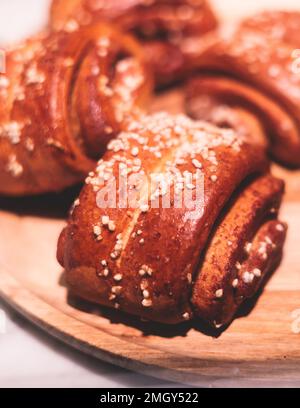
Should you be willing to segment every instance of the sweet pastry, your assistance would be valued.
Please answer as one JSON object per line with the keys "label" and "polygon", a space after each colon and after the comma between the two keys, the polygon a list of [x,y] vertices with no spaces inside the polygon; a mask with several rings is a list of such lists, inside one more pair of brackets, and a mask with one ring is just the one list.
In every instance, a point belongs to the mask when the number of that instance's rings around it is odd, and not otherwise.
{"label": "sweet pastry", "polygon": [[0,194],[17,196],[59,191],[84,179],[106,148],[107,143],[120,131],[127,116],[135,116],[149,95],[152,87],[152,80],[144,63],[141,49],[132,37],[120,33],[114,28],[105,24],[91,26],[80,30],[70,24],[62,31],[52,34],[47,33],[29,40],[23,44],[7,52],[6,73],[0,76]]}
{"label": "sweet pastry", "polygon": [[296,50],[300,47],[299,36],[300,12],[279,12],[263,12],[244,21],[236,28],[224,28],[215,35],[210,36],[205,47],[195,48],[193,57],[200,75],[192,79],[188,86],[187,95],[187,111],[193,118],[210,120],[221,126],[234,128],[250,138],[257,136],[255,142],[267,146],[275,159],[289,166],[300,166],[300,72],[299,59],[300,53]]}
{"label": "sweet pastry", "polygon": [[[281,257],[287,226],[277,219],[285,184],[271,175],[263,149],[246,141],[232,130],[218,128],[203,122],[195,122],[183,115],[175,116],[159,113],[151,116],[142,115],[137,121],[130,121],[125,131],[109,144],[107,152],[87,179],[79,198],[74,204],[67,226],[62,233],[58,245],[58,260],[65,269],[68,288],[74,293],[84,299],[153,321],[174,324],[197,318],[204,320],[217,327],[230,323],[243,300],[253,296],[261,288],[265,278],[277,265]],[[160,182],[152,184],[153,179]]]}
{"label": "sweet pastry", "polygon": [[214,29],[217,25],[217,20],[207,0],[110,0],[53,0],[51,10],[51,27],[57,31],[69,24],[86,25],[96,21],[103,20],[114,21],[117,25],[137,36],[143,43],[145,55],[155,74],[156,80],[159,84],[165,84],[179,78],[191,68],[181,48],[182,38],[196,37],[198,41],[203,34]]}

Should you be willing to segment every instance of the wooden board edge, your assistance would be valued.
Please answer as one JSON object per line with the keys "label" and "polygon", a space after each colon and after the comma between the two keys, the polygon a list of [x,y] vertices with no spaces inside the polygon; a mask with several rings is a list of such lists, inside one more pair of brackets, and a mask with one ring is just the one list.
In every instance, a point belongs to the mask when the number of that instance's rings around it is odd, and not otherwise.
{"label": "wooden board edge", "polygon": [[[56,309],[25,288],[14,278],[4,271],[0,269],[0,295],[7,304],[31,322],[62,342],[78,350],[105,362],[133,371],[156,378],[197,386],[230,386],[234,384],[245,385],[253,384],[253,386],[270,385],[277,381],[288,386],[300,386],[300,366],[298,361],[293,368],[285,366],[282,361],[269,361],[264,364],[255,362],[251,363],[235,362],[223,363],[223,370],[218,374],[211,375],[211,371],[218,362],[205,360],[197,369],[189,370],[187,361],[181,366],[178,356],[158,350],[148,349],[140,345],[131,343],[101,331],[101,336],[99,336],[99,330],[67,315]],[[265,372],[265,364],[273,364],[266,379]],[[68,333],[64,328],[68,326]]]}

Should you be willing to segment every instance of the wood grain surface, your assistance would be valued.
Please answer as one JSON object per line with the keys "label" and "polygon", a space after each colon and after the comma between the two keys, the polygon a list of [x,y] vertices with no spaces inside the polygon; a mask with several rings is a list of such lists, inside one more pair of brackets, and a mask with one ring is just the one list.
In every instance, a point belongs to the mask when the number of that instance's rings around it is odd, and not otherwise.
{"label": "wood grain surface", "polygon": [[[174,328],[145,323],[119,313],[79,301],[70,297],[64,284],[64,272],[57,263],[55,255],[57,238],[64,224],[68,208],[77,191],[69,191],[64,194],[30,199],[14,200],[0,199],[0,295],[18,311],[51,334],[72,346],[103,360],[140,372],[165,379],[178,381],[193,385],[214,386],[272,385],[276,384],[289,386],[300,385],[300,316],[300,261],[299,242],[300,220],[300,172],[286,170],[274,165],[274,173],[286,179],[287,190],[281,218],[289,223],[289,233],[284,257],[280,267],[268,282],[261,296],[244,306],[233,323],[222,333],[214,332],[199,323],[187,324]],[[163,95],[153,103],[153,110],[163,109],[173,112],[182,111],[182,94],[176,90]]]}

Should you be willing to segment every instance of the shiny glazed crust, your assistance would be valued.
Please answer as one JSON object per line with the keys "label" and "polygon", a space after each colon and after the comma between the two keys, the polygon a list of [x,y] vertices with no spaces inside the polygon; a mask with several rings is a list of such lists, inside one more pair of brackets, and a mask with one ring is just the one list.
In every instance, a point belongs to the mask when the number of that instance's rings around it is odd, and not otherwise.
{"label": "shiny glazed crust", "polygon": [[239,26],[235,28],[230,27],[222,29],[217,34],[206,39],[206,45],[194,50],[190,49],[191,57],[201,73],[199,77],[191,80],[188,86],[187,97],[187,111],[194,118],[210,120],[219,125],[233,127],[251,137],[258,132],[253,132],[253,127],[260,128],[261,138],[260,142],[267,143],[272,154],[277,160],[289,166],[300,167],[300,97],[299,54],[296,50],[300,48],[299,33],[300,13],[294,12],[276,12],[262,13],[246,20]]}
{"label": "shiny glazed crust", "polygon": [[[206,321],[215,326],[223,325],[229,322],[244,299],[253,296],[261,285],[266,274],[276,266],[280,258],[287,227],[276,219],[283,192],[283,182],[272,177],[268,172],[268,166],[263,150],[244,141],[231,130],[223,130],[202,122],[194,122],[184,116],[172,116],[162,113],[151,116],[143,116],[137,121],[132,121],[128,124],[127,131],[120,134],[118,138],[110,143],[108,151],[88,178],[79,198],[75,203],[67,226],[62,233],[58,245],[58,260],[65,269],[69,287],[74,293],[87,300],[118,309],[143,318],[164,323],[175,324],[195,317]],[[149,194],[143,181],[139,187],[139,204],[133,208],[116,208],[115,204],[105,209],[100,200],[103,195],[103,187],[111,191],[114,181],[119,179],[119,165],[121,173],[150,177],[151,173],[165,174],[169,189],[158,188]],[[185,202],[180,206],[175,204],[182,191],[190,191],[197,207],[191,207]],[[164,200],[169,190],[172,198],[170,208],[165,208],[161,205],[154,206],[149,200]],[[197,195],[199,179],[203,181],[203,194]],[[130,189],[136,189],[138,185],[134,177],[129,183]],[[117,191],[121,181],[116,181]]]}
{"label": "shiny glazed crust", "polygon": [[60,30],[72,21],[84,26],[99,20],[113,21],[125,30],[131,32],[144,43],[145,55],[155,74],[156,80],[159,84],[164,84],[180,78],[189,71],[189,64],[181,47],[182,38],[196,37],[194,41],[199,41],[203,34],[216,28],[217,20],[207,0],[155,0],[151,1],[145,0],[108,0],[104,1],[94,0],[53,0],[51,10],[51,29]]}
{"label": "shiny glazed crust", "polygon": [[121,34],[112,27],[102,24],[82,29],[75,25],[70,25],[63,31],[53,34],[45,34],[29,40],[25,43],[7,52],[6,74],[0,76],[0,194],[11,195],[28,195],[61,190],[82,180],[93,167],[106,148],[107,143],[120,131],[127,116],[137,114],[137,107],[144,103],[151,91],[151,80],[144,65],[140,48],[132,38]]}

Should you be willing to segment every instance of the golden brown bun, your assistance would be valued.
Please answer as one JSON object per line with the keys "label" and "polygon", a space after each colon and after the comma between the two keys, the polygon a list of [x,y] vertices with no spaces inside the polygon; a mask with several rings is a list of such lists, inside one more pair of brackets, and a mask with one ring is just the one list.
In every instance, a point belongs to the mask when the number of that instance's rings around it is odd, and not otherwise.
{"label": "golden brown bun", "polygon": [[217,125],[233,127],[251,137],[258,132],[253,132],[253,127],[259,129],[260,143],[267,144],[275,159],[289,166],[300,167],[300,75],[299,62],[300,53],[296,51],[300,46],[299,34],[300,12],[265,12],[242,22],[237,28],[224,29],[215,35],[206,40],[206,46],[191,50],[191,57],[197,66],[200,74],[198,78],[192,79],[188,87],[187,104],[187,111],[193,118],[211,120]]}
{"label": "golden brown bun", "polygon": [[[65,269],[69,287],[74,293],[87,300],[111,307],[154,321],[173,324],[197,317],[215,325],[226,324],[231,320],[240,304],[245,298],[253,296],[262,284],[264,276],[276,266],[281,255],[287,227],[276,219],[283,192],[283,182],[271,176],[263,150],[244,141],[231,130],[222,130],[203,122],[195,122],[182,115],[177,117],[162,113],[151,116],[142,116],[139,120],[129,123],[126,131],[110,144],[109,150],[98,164],[97,169],[87,177],[85,186],[75,204],[67,226],[61,235],[58,246],[58,260]],[[161,173],[165,175],[168,187],[152,191],[150,198],[164,200],[170,187],[171,207],[150,204],[145,182],[140,184],[133,178],[129,184],[130,190],[140,188],[139,205],[134,208],[118,207],[119,200],[108,208],[101,203],[104,185],[110,192],[115,181],[117,190],[120,186],[118,166],[127,174],[139,176]],[[181,206],[176,204],[182,191],[191,192],[196,208],[184,201]],[[196,197],[199,180],[204,180],[204,194]],[[250,241],[253,245],[250,251]]]}
{"label": "golden brown bun", "polygon": [[6,74],[0,75],[0,194],[11,195],[28,195],[61,190],[82,180],[93,167],[106,148],[107,143],[121,130],[126,116],[137,114],[137,106],[144,103],[151,90],[151,80],[145,67],[140,47],[130,36],[123,35],[110,26],[102,24],[78,30],[77,25],[70,25],[63,31],[52,34],[46,34],[29,40],[25,43],[7,52]]}
{"label": "golden brown bun", "polygon": [[189,71],[190,66],[181,48],[183,38],[195,37],[195,41],[199,41],[203,35],[217,27],[217,20],[207,0],[155,0],[151,1],[143,0],[107,0],[103,1],[95,0],[53,0],[51,10],[51,29],[60,30],[71,21],[75,21],[84,26],[96,21],[113,21],[119,27],[134,34],[140,40],[144,42],[145,55],[155,74],[156,80],[159,84],[164,84],[180,78]]}

